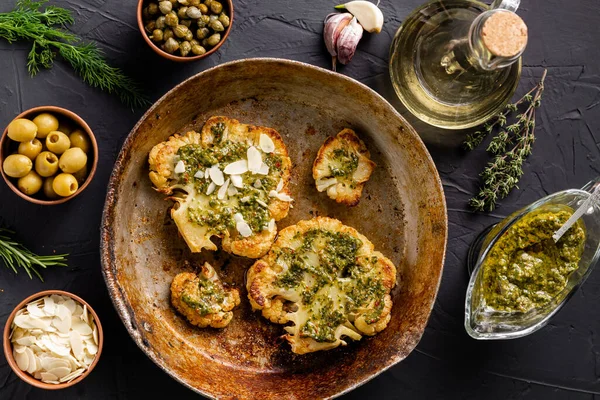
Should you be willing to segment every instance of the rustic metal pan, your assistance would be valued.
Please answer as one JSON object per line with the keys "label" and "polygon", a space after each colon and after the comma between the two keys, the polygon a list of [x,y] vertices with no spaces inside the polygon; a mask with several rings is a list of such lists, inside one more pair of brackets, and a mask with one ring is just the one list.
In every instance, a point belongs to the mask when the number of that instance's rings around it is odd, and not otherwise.
{"label": "rustic metal pan", "polygon": [[[201,394],[216,398],[309,399],[333,397],[353,389],[405,358],[413,349],[421,337],[437,293],[443,266],[447,231],[446,211],[442,187],[434,165],[425,147],[411,126],[379,95],[367,87],[345,76],[302,63],[276,59],[250,59],[225,64],[205,71],[178,85],[152,106],[130,133],[117,160],[109,185],[103,218],[101,250],[104,277],[114,304],[130,334],[141,349],[159,366],[178,381]],[[152,146],[174,133],[200,128],[205,120],[212,115],[226,115],[244,122],[276,128],[284,138],[294,165],[291,188],[295,202],[288,218],[279,223],[280,228],[317,215],[332,216],[358,229],[398,266],[399,285],[393,292],[394,307],[389,327],[376,336],[342,348],[300,356],[292,354],[287,344],[278,340],[283,328],[267,322],[249,308],[244,287],[244,272],[254,261],[219,252],[191,254],[167,214],[169,204],[152,189],[148,178],[147,155]],[[311,166],[321,142],[346,127],[354,128],[367,144],[378,167],[367,184],[360,204],[353,208],[338,205],[316,190],[311,175]],[[190,268],[204,260],[210,261],[226,281],[240,289],[243,301],[231,324],[224,330],[196,329],[175,313],[169,303],[169,286],[174,274]]]}

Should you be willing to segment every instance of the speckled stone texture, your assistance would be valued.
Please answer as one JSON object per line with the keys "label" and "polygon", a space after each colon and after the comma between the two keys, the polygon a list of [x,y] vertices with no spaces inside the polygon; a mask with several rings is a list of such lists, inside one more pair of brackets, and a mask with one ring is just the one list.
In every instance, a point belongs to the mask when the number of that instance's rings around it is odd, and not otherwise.
{"label": "speckled stone texture", "polygon": [[[476,342],[468,337],[463,328],[464,301],[467,279],[464,263],[469,244],[481,229],[546,194],[571,187],[579,187],[600,173],[600,69],[597,49],[599,14],[595,0],[582,0],[571,2],[532,0],[524,2],[519,12],[529,27],[529,45],[525,52],[522,84],[517,93],[524,93],[537,82],[545,66],[548,70],[546,90],[538,116],[537,140],[520,185],[492,214],[472,214],[465,204],[478,185],[478,174],[488,158],[482,149],[466,155],[458,146],[462,135],[428,127],[408,115],[396,99],[388,77],[388,50],[392,37],[401,22],[420,1],[382,1],[381,7],[386,19],[381,35],[365,35],[351,64],[339,71],[373,87],[399,109],[427,141],[445,186],[449,220],[449,240],[442,284],[430,321],[419,346],[405,361],[343,398],[414,399],[454,398],[459,399],[591,399],[600,394],[600,351],[597,334],[600,328],[600,272],[594,271],[584,286],[546,328],[530,337],[506,342]],[[12,308],[24,297],[44,289],[64,289],[82,296],[98,311],[105,329],[105,349],[96,370],[83,383],[61,392],[44,392],[19,381],[0,354],[0,399],[81,399],[198,398],[161,371],[133,343],[111,304],[100,272],[99,247],[99,225],[109,174],[123,140],[145,110],[129,111],[115,98],[87,87],[62,61],[33,79],[28,78],[25,63],[29,45],[0,43],[0,125],[5,125],[22,110],[39,105],[57,105],[73,110],[86,119],[96,134],[100,149],[99,169],[90,187],[75,200],[49,209],[24,202],[0,182],[0,217],[6,225],[17,229],[21,238],[37,252],[71,252],[72,269],[45,271],[46,283],[0,271],[0,325],[4,323]],[[330,60],[321,39],[322,21],[336,1],[235,1],[236,20],[229,39],[216,54],[200,62],[180,66],[157,57],[146,45],[137,30],[134,0],[58,0],[53,3],[73,9],[77,22],[72,29],[87,39],[96,40],[115,64],[123,67],[145,84],[150,98],[156,100],[177,83],[202,70],[225,61],[256,56],[291,58],[328,68]],[[1,1],[0,11],[10,10],[13,0]]]}

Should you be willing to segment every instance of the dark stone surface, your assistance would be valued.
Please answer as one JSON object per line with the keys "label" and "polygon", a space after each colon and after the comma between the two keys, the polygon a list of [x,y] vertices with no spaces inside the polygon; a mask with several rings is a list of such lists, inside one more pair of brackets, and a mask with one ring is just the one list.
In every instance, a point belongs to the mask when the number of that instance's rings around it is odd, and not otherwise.
{"label": "dark stone surface", "polygon": [[[581,186],[600,173],[600,69],[597,49],[599,16],[596,0],[564,2],[556,0],[531,0],[523,3],[520,12],[530,28],[530,43],[524,57],[523,76],[519,93],[523,93],[537,82],[544,68],[548,68],[546,91],[539,111],[534,154],[527,162],[519,190],[515,190],[492,214],[473,214],[465,204],[478,185],[478,174],[488,158],[482,148],[468,155],[455,146],[462,136],[425,126],[406,113],[396,99],[388,77],[388,48],[397,27],[420,0],[381,1],[386,21],[382,34],[365,36],[352,63],[340,71],[371,86],[391,101],[427,140],[445,187],[449,220],[449,238],[445,269],[439,295],[421,343],[405,361],[350,394],[347,399],[375,398],[396,399],[420,398],[501,399],[515,398],[538,399],[591,399],[600,394],[600,345],[598,338],[600,307],[600,276],[597,270],[545,329],[524,339],[500,342],[477,342],[468,337],[463,328],[464,299],[467,279],[464,263],[469,243],[485,227],[544,195],[563,189]],[[122,142],[144,110],[130,111],[116,99],[86,86],[65,63],[58,61],[52,70],[41,72],[34,80],[28,77],[26,67],[27,44],[0,42],[0,125],[5,126],[19,111],[38,105],[61,105],[78,113],[90,124],[98,139],[100,154],[98,173],[87,191],[69,203],[49,208],[26,203],[0,183],[0,217],[4,224],[16,229],[21,239],[37,252],[70,252],[71,269],[45,271],[45,283],[0,269],[0,326],[18,301],[35,292],[49,288],[69,290],[87,299],[100,315],[106,334],[105,349],[97,369],[82,383],[64,391],[46,392],[31,387],[17,379],[0,354],[0,399],[130,399],[166,397],[183,399],[197,397],[151,363],[131,340],[113,308],[101,276],[98,250],[100,221],[108,177]],[[328,68],[329,64],[321,36],[323,18],[336,2],[300,0],[286,1],[235,0],[236,18],[231,36],[216,54],[205,60],[183,66],[160,59],[146,46],[137,29],[134,0],[55,0],[56,4],[73,9],[77,21],[72,30],[87,39],[97,41],[112,61],[136,76],[145,86],[151,100],[155,100],[180,81],[211,66],[231,60],[256,56],[285,57]],[[13,0],[0,3],[0,11],[10,10]]]}

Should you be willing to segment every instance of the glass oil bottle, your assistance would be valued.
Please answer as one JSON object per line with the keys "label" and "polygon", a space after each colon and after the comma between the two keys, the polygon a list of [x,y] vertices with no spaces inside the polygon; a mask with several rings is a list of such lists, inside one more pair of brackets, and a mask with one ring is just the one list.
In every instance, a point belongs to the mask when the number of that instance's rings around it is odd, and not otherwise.
{"label": "glass oil bottle", "polygon": [[510,99],[517,87],[521,71],[521,57],[527,42],[527,28],[521,18],[515,14],[520,0],[497,0],[490,6],[474,0],[434,0],[415,10],[403,23],[396,34],[390,52],[390,74],[395,91],[407,109],[420,119],[434,126],[449,129],[463,129],[479,125],[501,111]]}

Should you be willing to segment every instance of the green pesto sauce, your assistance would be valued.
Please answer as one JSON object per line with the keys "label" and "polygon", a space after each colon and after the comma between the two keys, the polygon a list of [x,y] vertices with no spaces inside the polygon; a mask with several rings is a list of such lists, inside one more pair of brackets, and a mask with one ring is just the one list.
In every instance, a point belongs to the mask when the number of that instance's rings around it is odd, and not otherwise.
{"label": "green pesto sauce", "polygon": [[[378,261],[378,257],[364,258],[357,258],[357,253],[362,244],[360,240],[346,233],[334,232],[321,229],[312,229],[294,238],[302,238],[302,243],[297,249],[283,248],[276,257],[288,266],[288,270],[277,278],[275,285],[288,289],[299,289],[303,304],[315,309],[305,324],[300,327],[300,334],[314,339],[319,342],[333,342],[335,338],[335,329],[349,319],[347,314],[356,313],[359,308],[367,306],[374,301],[376,307],[366,315],[367,324],[379,320],[384,307],[385,288],[380,278],[371,272]],[[334,309],[333,300],[318,292],[326,286],[337,286],[343,294],[345,302],[340,302],[339,309]],[[314,266],[308,261],[312,258],[307,254],[318,255],[318,265]]]}
{"label": "green pesto sauce", "polygon": [[338,148],[333,151],[333,160],[336,161],[335,165],[329,165],[330,173],[331,177],[347,177],[351,176],[358,167],[359,159],[357,155],[353,152],[343,148]]}
{"label": "green pesto sauce", "polygon": [[216,305],[221,305],[224,300],[224,289],[213,282],[207,279],[201,277],[197,286],[188,291],[184,290],[181,296],[182,303],[183,302],[203,316],[216,311]]}
{"label": "green pesto sauce", "polygon": [[525,215],[505,232],[494,245],[483,263],[483,280],[482,293],[487,305],[498,311],[511,312],[524,312],[546,305],[566,287],[570,274],[578,268],[586,236],[583,224],[580,219],[556,244],[552,238],[553,233],[561,227],[573,213],[572,209],[565,207],[559,210],[543,208]]}
{"label": "green pesto sauce", "polygon": [[[188,218],[198,225],[210,227],[210,231],[215,234],[222,234],[231,229],[235,229],[234,214],[241,213],[253,232],[260,232],[267,228],[271,217],[269,210],[264,205],[270,203],[271,199],[268,195],[269,191],[275,189],[281,177],[282,157],[272,153],[262,154],[263,159],[269,167],[269,172],[267,176],[249,173],[242,174],[244,188],[235,188],[239,192],[234,196],[245,201],[238,201],[237,206],[233,207],[226,202],[217,199],[218,187],[209,197],[210,209],[188,207]],[[228,164],[246,157],[248,144],[223,140],[225,125],[221,123],[213,126],[211,130],[215,138],[214,144],[209,147],[205,147],[200,144],[189,144],[179,148],[177,154],[184,163],[186,170],[179,178],[184,184],[192,184],[198,193],[205,194],[212,180],[202,177],[197,178],[193,176],[199,171],[204,171],[216,164],[222,169]],[[258,179],[261,183],[259,187],[255,187],[255,183]],[[258,201],[263,202],[262,206]]]}

